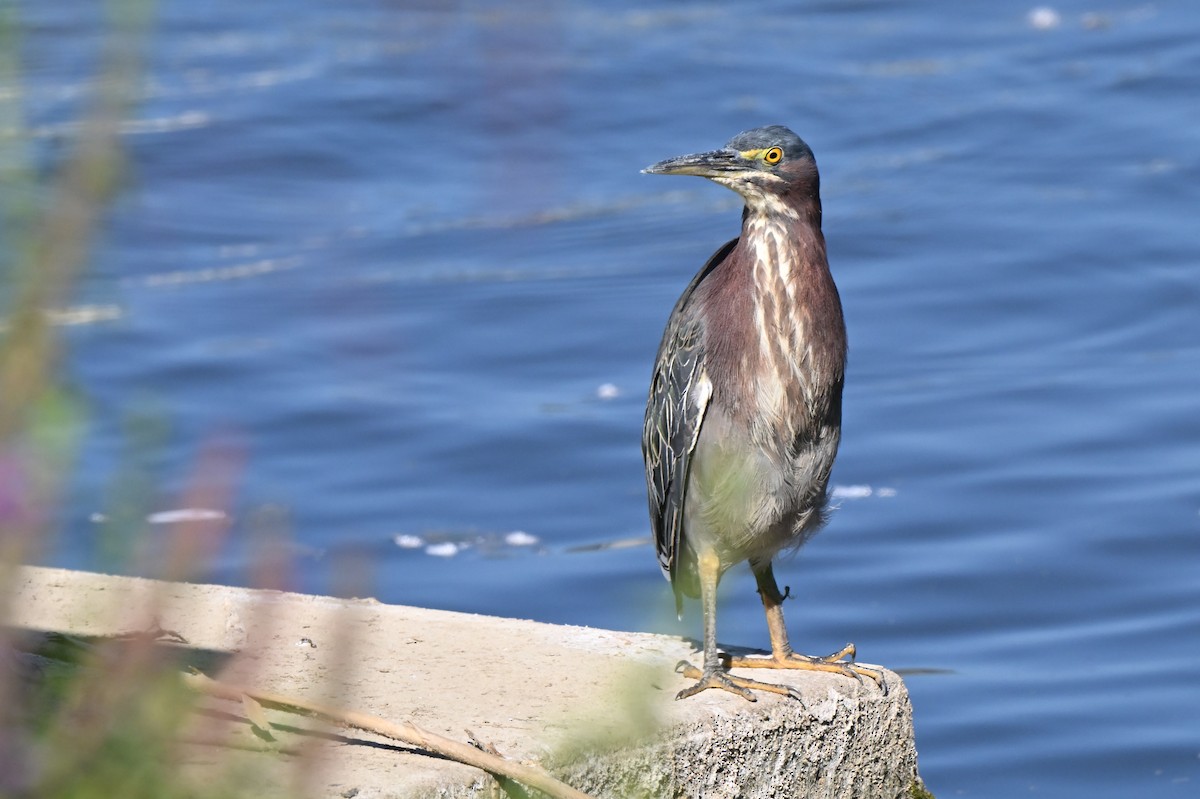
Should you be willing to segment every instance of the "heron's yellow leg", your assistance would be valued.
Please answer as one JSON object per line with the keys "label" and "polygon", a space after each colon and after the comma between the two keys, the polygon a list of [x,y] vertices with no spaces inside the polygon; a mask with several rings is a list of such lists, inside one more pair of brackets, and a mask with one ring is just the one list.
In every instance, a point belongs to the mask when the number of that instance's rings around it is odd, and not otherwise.
{"label": "heron's yellow leg", "polygon": [[686,661],[680,661],[675,670],[697,683],[677,693],[677,699],[684,699],[711,688],[725,690],[751,701],[757,701],[752,691],[758,690],[790,696],[799,699],[799,694],[792,688],[758,681],[729,674],[717,650],[716,631],[716,592],[720,574],[720,561],[715,552],[707,551],[698,556],[698,575],[700,583],[704,622],[704,669],[698,669]]}
{"label": "heron's yellow leg", "polygon": [[797,669],[835,673],[861,681],[862,677],[868,677],[878,685],[883,692],[887,693],[887,686],[881,670],[853,663],[856,652],[854,644],[850,643],[838,651],[822,657],[807,656],[794,652],[790,645],[782,610],[782,602],[787,596],[780,591],[774,577],[771,565],[769,561],[764,565],[752,564],[765,611],[771,643],[772,654],[768,656],[749,656],[728,658],[730,668],[752,668]]}

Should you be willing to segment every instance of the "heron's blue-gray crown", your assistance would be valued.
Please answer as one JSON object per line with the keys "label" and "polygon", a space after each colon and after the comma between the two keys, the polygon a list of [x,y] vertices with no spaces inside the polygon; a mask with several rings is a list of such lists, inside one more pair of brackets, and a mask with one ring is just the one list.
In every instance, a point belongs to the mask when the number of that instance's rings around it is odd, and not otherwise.
{"label": "heron's blue-gray crown", "polygon": [[784,150],[784,159],[812,158],[813,154],[808,145],[795,133],[784,125],[772,125],[740,132],[727,143],[726,148],[740,152],[771,148],[777,146]]}
{"label": "heron's blue-gray crown", "polygon": [[680,174],[706,177],[739,190],[755,185],[765,186],[771,183],[787,183],[774,179],[799,162],[814,162],[813,152],[802,139],[784,125],[774,125],[744,131],[732,138],[723,149],[666,159],[648,167],[642,171],[649,174]]}

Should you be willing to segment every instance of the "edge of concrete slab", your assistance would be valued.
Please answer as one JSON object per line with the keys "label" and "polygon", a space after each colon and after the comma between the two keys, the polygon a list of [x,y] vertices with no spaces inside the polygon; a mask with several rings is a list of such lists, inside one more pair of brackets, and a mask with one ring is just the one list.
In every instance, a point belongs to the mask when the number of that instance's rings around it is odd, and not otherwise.
{"label": "edge of concrete slab", "polygon": [[[105,636],[157,626],[180,633],[192,649],[222,654],[222,679],[417,725],[460,741],[469,729],[511,759],[542,764],[566,783],[597,797],[777,797],[885,799],[926,795],[918,773],[910,699],[901,677],[885,669],[889,692],[833,674],[772,671],[769,680],[796,687],[803,701],[768,695],[753,704],[725,692],[708,691],[678,703],[672,697],[687,682],[672,671],[677,661],[696,657],[693,642],[670,636],[594,629],[281,592],[150,580],[26,566],[15,573],[6,626],[87,636]],[[378,746],[382,739],[357,733],[349,740],[308,748],[319,761],[308,782],[314,796],[370,798],[503,796],[494,780],[476,769],[401,748]],[[261,756],[261,771],[286,767],[278,759]]]}

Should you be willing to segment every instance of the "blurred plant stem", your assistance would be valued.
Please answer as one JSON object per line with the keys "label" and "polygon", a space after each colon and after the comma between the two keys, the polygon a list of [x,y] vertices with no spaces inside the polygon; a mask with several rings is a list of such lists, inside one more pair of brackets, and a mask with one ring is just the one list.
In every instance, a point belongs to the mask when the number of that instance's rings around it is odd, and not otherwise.
{"label": "blurred plant stem", "polygon": [[46,186],[39,185],[29,152],[32,139],[24,123],[18,8],[12,0],[0,0],[0,199],[0,239],[6,244],[0,270],[3,327],[0,331],[0,568],[10,568],[28,558],[47,521],[49,504],[54,498],[77,438],[79,412],[55,377],[60,349],[46,311],[64,302],[85,264],[91,242],[103,212],[115,190],[122,165],[120,129],[137,96],[140,83],[141,58],[154,6],[150,0],[120,0],[108,4],[108,19],[97,76],[92,83],[88,105],[69,152]]}
{"label": "blurred plant stem", "polygon": [[[19,3],[0,0],[0,429],[0,619],[9,619],[9,595],[14,570],[33,556],[49,530],[52,509],[79,441],[82,413],[57,374],[60,349],[47,312],[68,300],[73,285],[82,271],[96,230],[115,189],[122,166],[120,129],[139,92],[142,50],[146,43],[153,5],[149,0],[115,0],[108,5],[98,69],[66,157],[42,178],[33,164],[33,138],[26,124]],[[11,675],[0,673],[0,795],[25,794],[55,767],[44,759],[30,755],[35,744],[16,729],[29,690]],[[69,713],[45,719],[43,730],[56,730]],[[37,790],[27,795],[85,795],[78,791]],[[7,632],[0,628],[0,656],[8,657]],[[39,752],[54,751],[55,734],[49,733],[50,748]]]}
{"label": "blurred plant stem", "polygon": [[[142,60],[154,8],[152,0],[108,1],[97,70],[65,156],[46,170],[34,168],[34,137],[25,123],[19,2],[0,0],[0,796],[34,796],[54,799],[208,797],[250,795],[220,774],[190,780],[180,773],[179,742],[195,718],[195,696],[181,682],[174,656],[158,647],[154,634],[102,641],[62,663],[21,651],[13,643],[20,635],[3,625],[14,617],[10,607],[14,572],[38,552],[52,527],[52,512],[81,437],[82,409],[59,374],[61,347],[48,312],[69,302],[124,169],[121,130],[141,92]],[[168,562],[173,573],[185,576],[193,561],[209,558],[221,532],[181,526],[169,543]],[[189,496],[217,501],[227,496],[226,483],[207,481],[200,476]],[[160,437],[133,413],[133,423],[142,433],[131,446],[153,444]],[[138,482],[126,493],[138,500],[151,492]]]}

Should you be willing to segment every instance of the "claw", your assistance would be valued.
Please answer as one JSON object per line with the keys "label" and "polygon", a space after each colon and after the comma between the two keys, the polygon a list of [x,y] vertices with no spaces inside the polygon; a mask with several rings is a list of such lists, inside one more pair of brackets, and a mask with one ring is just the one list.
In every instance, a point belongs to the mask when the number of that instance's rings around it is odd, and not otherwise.
{"label": "claw", "polygon": [[849,667],[860,680],[864,676],[871,678],[876,684],[880,690],[882,695],[886,697],[889,693],[889,688],[882,671],[872,668],[851,663]]}
{"label": "claw", "polygon": [[852,643],[847,643],[842,649],[818,659],[823,662],[831,663],[841,661],[844,659],[850,663],[854,663],[856,656],[856,646]]}
{"label": "claw", "polygon": [[729,674],[723,671],[701,671],[686,661],[680,661],[676,667],[676,671],[691,679],[697,679],[697,683],[679,692],[676,697],[677,700],[686,698],[711,688],[722,689],[753,702],[758,701],[752,691],[760,691],[782,695],[803,702],[801,694],[793,687],[762,682]]}
{"label": "claw", "polygon": [[790,651],[778,652],[770,656],[748,656],[729,659],[729,668],[758,668],[797,669],[835,673],[862,683],[864,677],[869,677],[880,689],[885,697],[888,692],[888,687],[881,671],[871,667],[859,665],[854,662],[855,648],[854,644],[847,644],[842,650],[823,657],[812,657],[798,654]]}
{"label": "claw", "polygon": [[722,671],[700,671],[685,660],[676,666],[676,671],[689,678],[698,679],[697,683],[678,692],[675,699],[680,700],[694,695],[704,690],[715,688],[724,690],[739,696],[751,702],[758,700],[747,688],[740,685],[740,678],[735,678]]}

